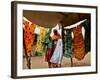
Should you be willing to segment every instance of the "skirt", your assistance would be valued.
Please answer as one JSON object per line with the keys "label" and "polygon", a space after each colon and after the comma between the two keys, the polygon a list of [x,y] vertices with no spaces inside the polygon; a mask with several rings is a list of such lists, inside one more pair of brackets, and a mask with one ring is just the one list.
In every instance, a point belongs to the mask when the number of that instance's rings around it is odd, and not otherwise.
{"label": "skirt", "polygon": [[46,50],[45,61],[50,62],[50,60],[52,56],[53,52],[52,54],[52,48],[47,48]]}

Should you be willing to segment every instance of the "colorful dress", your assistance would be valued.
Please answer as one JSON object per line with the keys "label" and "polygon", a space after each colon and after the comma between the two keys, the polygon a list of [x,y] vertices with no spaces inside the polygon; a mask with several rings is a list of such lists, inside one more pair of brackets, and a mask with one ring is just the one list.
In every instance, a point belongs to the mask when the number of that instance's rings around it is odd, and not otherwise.
{"label": "colorful dress", "polygon": [[84,58],[85,54],[85,46],[83,37],[82,32],[81,28],[82,30],[82,26],[80,25],[74,28],[73,29],[74,38],[73,43],[73,54],[76,59],[81,60]]}
{"label": "colorful dress", "polygon": [[64,31],[64,37],[63,35],[64,39],[63,38],[64,46],[63,44],[64,52],[64,56],[70,58],[72,57],[72,54],[73,50],[72,52],[73,46],[72,34],[72,30],[71,29],[67,29],[65,30]]}
{"label": "colorful dress", "polygon": [[29,55],[31,55],[32,51],[33,51],[34,37],[34,32],[36,25],[34,24],[29,25],[29,24],[26,20],[26,23],[24,20],[24,23],[25,27],[23,28],[24,32],[24,40],[23,38],[24,41],[24,45],[25,43],[24,48],[26,49],[26,53]]}
{"label": "colorful dress", "polygon": [[43,40],[48,30],[47,28],[41,27],[40,28],[40,36],[39,34],[36,46],[36,52],[41,53],[39,54],[44,55],[44,53],[42,53],[42,50],[44,46],[43,44]]}
{"label": "colorful dress", "polygon": [[50,60],[52,56],[52,38],[50,36],[51,30],[50,28],[46,35],[43,42],[44,46],[43,51],[42,52],[46,53],[45,56],[45,61],[50,62]]}

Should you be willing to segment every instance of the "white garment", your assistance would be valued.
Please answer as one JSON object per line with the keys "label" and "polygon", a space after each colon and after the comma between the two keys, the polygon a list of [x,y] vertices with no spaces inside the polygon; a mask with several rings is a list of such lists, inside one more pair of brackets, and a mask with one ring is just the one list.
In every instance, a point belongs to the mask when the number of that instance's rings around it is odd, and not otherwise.
{"label": "white garment", "polygon": [[56,47],[52,56],[50,62],[53,63],[61,64],[63,56],[62,47],[62,39],[58,39],[56,46]]}

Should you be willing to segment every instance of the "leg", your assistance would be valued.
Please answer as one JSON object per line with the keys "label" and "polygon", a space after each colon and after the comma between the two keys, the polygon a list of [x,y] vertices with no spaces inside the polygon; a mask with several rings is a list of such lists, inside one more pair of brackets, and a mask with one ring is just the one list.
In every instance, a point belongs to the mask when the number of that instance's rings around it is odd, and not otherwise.
{"label": "leg", "polygon": [[27,65],[28,69],[31,69],[31,55],[28,55],[27,60]]}
{"label": "leg", "polygon": [[61,67],[61,64],[58,64],[58,67]]}
{"label": "leg", "polygon": [[48,62],[48,67],[51,68],[51,62]]}

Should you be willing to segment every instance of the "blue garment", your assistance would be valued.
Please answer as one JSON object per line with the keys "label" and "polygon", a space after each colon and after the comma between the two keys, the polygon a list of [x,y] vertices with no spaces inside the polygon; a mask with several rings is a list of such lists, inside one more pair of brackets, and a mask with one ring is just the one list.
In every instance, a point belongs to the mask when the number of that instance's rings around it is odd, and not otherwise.
{"label": "blue garment", "polygon": [[52,43],[51,42],[47,44],[47,48],[52,48]]}
{"label": "blue garment", "polygon": [[58,39],[56,46],[56,47],[52,56],[50,62],[53,63],[61,64],[63,56],[62,47],[62,39]]}

